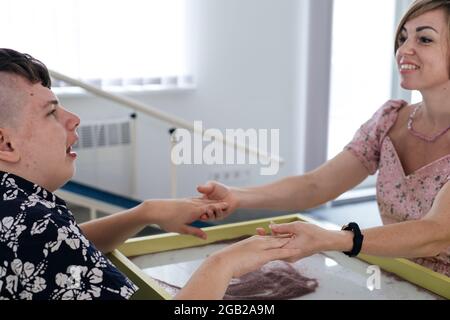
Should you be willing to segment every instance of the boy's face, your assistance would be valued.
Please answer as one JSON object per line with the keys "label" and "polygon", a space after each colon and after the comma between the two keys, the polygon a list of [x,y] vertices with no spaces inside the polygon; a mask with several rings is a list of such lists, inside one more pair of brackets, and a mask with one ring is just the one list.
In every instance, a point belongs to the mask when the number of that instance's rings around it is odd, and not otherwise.
{"label": "boy's face", "polygon": [[76,158],[76,153],[72,152],[71,147],[78,139],[76,129],[80,121],[78,117],[64,109],[59,103],[53,92],[39,83],[34,85],[23,80],[23,88],[26,92],[28,99],[18,119],[17,125],[11,129],[12,148],[18,155],[17,161],[14,165],[19,170],[13,170],[23,177],[42,186],[50,191],[53,191],[65,184],[73,175],[75,170],[74,162]]}

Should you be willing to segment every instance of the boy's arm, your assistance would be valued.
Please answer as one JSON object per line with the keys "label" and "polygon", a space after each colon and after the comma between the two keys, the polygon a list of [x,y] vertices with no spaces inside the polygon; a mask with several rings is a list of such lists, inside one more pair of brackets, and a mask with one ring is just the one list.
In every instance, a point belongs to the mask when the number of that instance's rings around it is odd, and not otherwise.
{"label": "boy's arm", "polygon": [[148,200],[133,208],[102,218],[94,220],[81,224],[80,227],[88,239],[101,251],[105,253],[109,252],[113,250],[128,239],[136,234],[149,224],[157,224],[163,229],[169,232],[175,232],[185,234],[190,234],[202,238],[207,238],[203,230],[190,226],[189,224],[199,219],[203,214],[207,217],[214,217],[220,211],[226,209],[227,203],[198,199],[181,199],[179,200]]}

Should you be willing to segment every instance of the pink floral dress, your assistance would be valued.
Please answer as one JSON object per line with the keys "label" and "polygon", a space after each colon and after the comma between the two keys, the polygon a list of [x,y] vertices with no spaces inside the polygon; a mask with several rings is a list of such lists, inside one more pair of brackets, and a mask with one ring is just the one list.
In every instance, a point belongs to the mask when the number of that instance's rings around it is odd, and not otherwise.
{"label": "pink floral dress", "polygon": [[[437,194],[450,178],[450,154],[435,161],[421,168],[410,174],[406,175],[395,148],[388,134],[397,119],[400,109],[408,103],[402,101],[388,101],[375,113],[371,119],[361,126],[350,143],[345,148],[359,159],[372,175],[378,171],[378,175],[376,187],[377,191],[377,201],[383,223],[388,224],[396,223],[408,220],[418,220],[425,216],[429,211]],[[415,262],[450,277],[450,247],[445,251],[434,257],[411,259]]]}

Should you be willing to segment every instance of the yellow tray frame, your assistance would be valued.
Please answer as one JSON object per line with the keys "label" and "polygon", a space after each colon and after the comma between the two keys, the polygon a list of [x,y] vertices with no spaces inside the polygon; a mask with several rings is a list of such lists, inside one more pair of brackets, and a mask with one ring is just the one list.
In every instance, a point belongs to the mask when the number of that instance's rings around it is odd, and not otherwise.
{"label": "yellow tray frame", "polygon": [[[132,299],[171,299],[170,295],[131,261],[128,257],[174,250],[206,245],[218,241],[225,240],[247,235],[254,235],[256,227],[263,227],[267,230],[271,221],[278,223],[287,223],[297,221],[302,221],[318,224],[315,220],[300,214],[296,214],[269,218],[203,228],[209,237],[206,241],[190,236],[171,233],[135,238],[130,239],[109,255],[110,260],[140,288]],[[384,270],[391,272],[408,281],[450,300],[450,277],[440,274],[406,259],[377,257],[360,254],[358,258],[373,265],[377,265]]]}

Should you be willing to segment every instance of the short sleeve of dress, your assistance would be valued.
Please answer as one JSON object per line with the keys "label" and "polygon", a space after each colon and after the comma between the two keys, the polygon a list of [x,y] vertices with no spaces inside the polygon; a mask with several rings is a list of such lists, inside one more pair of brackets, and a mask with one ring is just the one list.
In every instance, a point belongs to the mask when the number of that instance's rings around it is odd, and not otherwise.
{"label": "short sleeve of dress", "polygon": [[361,162],[367,169],[371,175],[375,174],[377,172],[379,165],[381,145],[386,135],[397,119],[398,112],[407,102],[400,100],[390,100],[377,110],[375,114],[366,122],[361,126],[355,134],[351,142],[345,146],[344,150],[348,150],[361,161]]}

